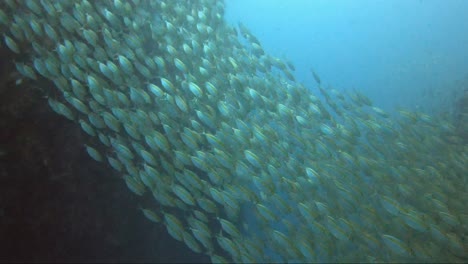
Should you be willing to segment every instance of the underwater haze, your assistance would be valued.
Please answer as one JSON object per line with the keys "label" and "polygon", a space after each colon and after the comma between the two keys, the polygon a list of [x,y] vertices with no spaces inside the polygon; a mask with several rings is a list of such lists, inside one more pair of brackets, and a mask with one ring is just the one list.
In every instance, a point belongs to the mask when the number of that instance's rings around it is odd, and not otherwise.
{"label": "underwater haze", "polygon": [[428,111],[435,110],[425,104],[432,104],[436,95],[448,96],[455,88],[449,86],[455,81],[466,77],[468,73],[468,21],[466,17],[468,10],[468,0],[361,0],[357,1],[345,0],[293,0],[289,1],[275,0],[227,0],[226,5],[226,18],[231,24],[244,23],[260,40],[265,50],[273,55],[291,60],[296,67],[296,78],[308,87],[314,82],[310,70],[311,66],[322,78],[323,82],[339,90],[354,89],[361,90],[373,100],[378,106],[390,111],[399,106]]}
{"label": "underwater haze", "polygon": [[0,3],[0,30],[5,48],[11,50],[19,84],[24,81],[41,87],[50,108],[83,130],[85,136],[80,150],[89,154],[89,162],[95,162],[119,176],[118,180],[132,192],[141,215],[186,248],[210,258],[213,263],[327,262],[467,262],[468,205],[468,129],[461,120],[468,118],[468,101],[456,117],[447,115],[468,82],[459,84],[466,74],[465,46],[467,37],[463,32],[462,16],[468,4],[460,1],[223,1],[219,0],[101,1],[9,0]]}

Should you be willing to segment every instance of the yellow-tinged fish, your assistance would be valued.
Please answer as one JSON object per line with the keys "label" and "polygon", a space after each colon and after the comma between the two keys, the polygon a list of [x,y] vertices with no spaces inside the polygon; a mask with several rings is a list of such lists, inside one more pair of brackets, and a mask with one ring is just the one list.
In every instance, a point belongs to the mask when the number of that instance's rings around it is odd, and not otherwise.
{"label": "yellow-tinged fish", "polygon": [[256,204],[257,211],[263,218],[266,221],[273,221],[277,219],[277,218],[270,209],[263,205],[259,203]]}
{"label": "yellow-tinged fish", "polygon": [[347,241],[348,239],[348,235],[336,222],[331,216],[327,216],[327,223],[328,229],[332,234],[333,236],[339,240],[343,241]]}
{"label": "yellow-tinged fish", "polygon": [[387,196],[382,196],[380,201],[381,201],[382,206],[384,207],[386,211],[393,215],[397,216],[401,211],[402,213],[402,209],[399,203],[393,199]]}
{"label": "yellow-tinged fish", "polygon": [[229,221],[218,217],[218,219],[220,223],[223,230],[234,238],[237,238],[241,236],[241,234],[235,225],[230,222]]}
{"label": "yellow-tinged fish", "polygon": [[133,177],[129,175],[125,175],[124,178],[125,181],[128,188],[134,193],[140,196],[142,196],[146,190],[144,185],[143,184],[140,180]]}
{"label": "yellow-tinged fish", "polygon": [[422,214],[418,213],[413,210],[409,210],[408,212],[402,212],[401,216],[407,225],[416,230],[422,232],[428,231],[428,228],[424,220],[424,216]]}
{"label": "yellow-tinged fish", "polygon": [[182,222],[175,216],[171,214],[167,213],[163,213],[164,215],[165,224],[169,234],[175,239],[179,241],[183,241],[184,228]]}
{"label": "yellow-tinged fish", "polygon": [[203,96],[203,92],[201,88],[196,84],[192,82],[189,82],[188,86],[191,93],[197,97],[200,98]]}
{"label": "yellow-tinged fish", "polygon": [[102,162],[103,160],[102,155],[94,148],[87,145],[85,145],[87,151],[90,156],[95,160],[99,162]]}
{"label": "yellow-tinged fish", "polygon": [[457,218],[453,215],[447,212],[439,212],[439,216],[441,217],[444,222],[452,227],[457,227],[459,224],[459,222]]}
{"label": "yellow-tinged fish", "polygon": [[393,236],[385,234],[382,234],[382,239],[386,246],[393,252],[398,255],[407,257],[410,256],[410,249],[399,239]]}
{"label": "yellow-tinged fish", "polygon": [[197,241],[198,240],[208,251],[212,251],[213,250],[213,246],[211,238],[211,236],[202,231],[195,228],[191,228],[191,231]]}
{"label": "yellow-tinged fish", "polygon": [[162,219],[161,218],[159,215],[152,210],[150,209],[140,208],[141,212],[142,211],[146,218],[147,218],[151,221],[156,223],[160,223]]}
{"label": "yellow-tinged fish", "polygon": [[217,239],[217,241],[221,248],[223,249],[234,257],[238,256],[239,253],[237,245],[231,240],[221,235],[220,235],[216,237]]}
{"label": "yellow-tinged fish", "polygon": [[188,232],[184,231],[183,234],[183,240],[188,247],[193,251],[197,253],[201,253],[202,251],[201,247],[200,246],[196,240]]}
{"label": "yellow-tinged fish", "polygon": [[186,189],[179,185],[178,184],[174,184],[171,188],[175,195],[188,205],[193,206],[195,206],[195,200],[193,197]]}
{"label": "yellow-tinged fish", "polygon": [[261,167],[261,163],[259,157],[251,151],[249,150],[245,150],[244,153],[244,155],[248,162],[251,164],[255,167],[259,168]]}

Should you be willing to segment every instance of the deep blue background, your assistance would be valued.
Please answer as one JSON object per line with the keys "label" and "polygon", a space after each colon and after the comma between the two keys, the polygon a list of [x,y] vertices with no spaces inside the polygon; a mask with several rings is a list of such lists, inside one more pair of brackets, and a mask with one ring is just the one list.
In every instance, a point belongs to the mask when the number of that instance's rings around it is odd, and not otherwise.
{"label": "deep blue background", "polygon": [[468,1],[464,0],[280,0],[226,0],[226,19],[233,24],[244,23],[260,41],[267,52],[277,57],[290,59],[296,66],[296,77],[308,86],[315,85],[309,71],[312,66],[324,82],[339,90],[356,88],[362,91],[372,99],[375,104],[389,111],[396,106],[413,107],[428,105],[449,95],[455,88],[453,83],[465,77],[468,72],[468,19],[464,18],[468,12]]}

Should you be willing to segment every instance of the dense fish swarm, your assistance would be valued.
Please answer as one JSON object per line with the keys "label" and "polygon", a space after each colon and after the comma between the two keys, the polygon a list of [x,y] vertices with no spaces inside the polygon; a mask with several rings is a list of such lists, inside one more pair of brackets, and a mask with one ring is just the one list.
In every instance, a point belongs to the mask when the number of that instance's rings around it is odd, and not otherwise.
{"label": "dense fish swarm", "polygon": [[192,251],[209,254],[213,262],[248,262],[287,261],[310,262],[439,261],[462,262],[468,260],[467,239],[468,230],[467,149],[453,133],[454,128],[448,121],[420,113],[401,110],[399,116],[393,117],[373,105],[368,98],[357,92],[343,94],[324,88],[315,72],[319,94],[295,82],[293,74],[294,66],[264,52],[260,43],[245,26],[239,25],[239,34],[223,20],[224,2],[212,0],[186,1],[131,1],[117,0],[101,1],[5,0],[0,3],[0,30],[5,45],[19,55],[15,66],[22,75],[33,80],[46,79],[53,81],[59,94],[48,98],[52,110],[79,124],[92,140],[84,147],[95,161],[106,162],[120,172],[129,189],[137,195],[153,196],[156,201],[153,208],[141,208],[142,212],[149,220],[164,224],[172,238],[184,242]]}

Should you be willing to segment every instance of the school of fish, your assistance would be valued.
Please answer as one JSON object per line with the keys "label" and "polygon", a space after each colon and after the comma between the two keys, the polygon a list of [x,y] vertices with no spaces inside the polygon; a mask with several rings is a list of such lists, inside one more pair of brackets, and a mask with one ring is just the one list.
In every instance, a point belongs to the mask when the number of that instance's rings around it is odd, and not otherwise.
{"label": "school of fish", "polygon": [[121,173],[123,181],[135,195],[155,197],[154,207],[140,209],[149,220],[164,225],[171,236],[196,252],[207,254],[214,263],[241,262],[468,262],[468,206],[467,177],[468,149],[453,132],[451,121],[422,113],[399,110],[399,114],[392,115],[373,105],[366,96],[358,92],[340,93],[323,85],[319,76],[313,72],[316,83],[304,85],[295,81],[292,64],[267,54],[258,40],[245,26],[232,27],[224,19],[224,2],[215,0],[181,1],[171,0],[104,0],[100,1],[4,0],[0,2],[0,31],[4,45],[17,54],[16,69],[27,79],[53,81],[57,93],[48,97],[49,106],[56,112],[78,123],[89,136],[89,143],[84,147],[94,160],[107,163]]}

